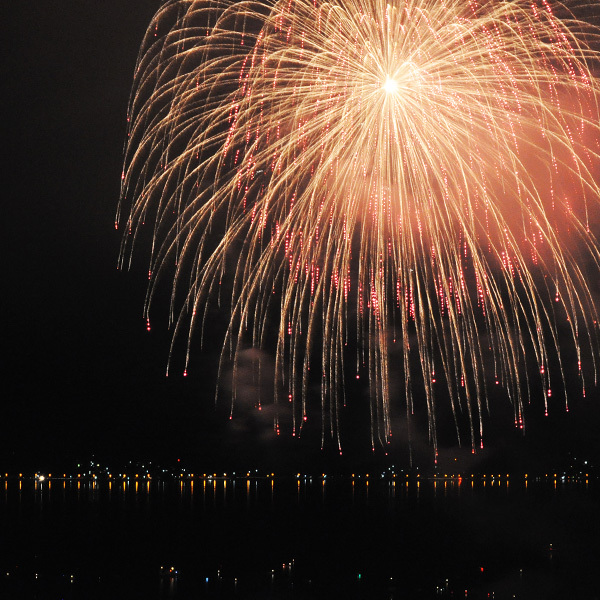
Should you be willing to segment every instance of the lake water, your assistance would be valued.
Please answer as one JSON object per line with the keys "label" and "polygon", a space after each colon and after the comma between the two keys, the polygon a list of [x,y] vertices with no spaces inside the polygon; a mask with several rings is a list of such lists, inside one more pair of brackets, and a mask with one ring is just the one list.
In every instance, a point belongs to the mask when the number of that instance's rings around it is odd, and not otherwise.
{"label": "lake water", "polygon": [[199,598],[332,598],[433,599],[448,598],[591,599],[600,597],[600,490],[596,480],[572,482],[543,478],[537,481],[514,477],[491,480],[487,479],[409,480],[321,479],[236,479],[105,482],[2,480],[0,491],[1,555],[0,598],[70,599],[161,598],[184,600]]}

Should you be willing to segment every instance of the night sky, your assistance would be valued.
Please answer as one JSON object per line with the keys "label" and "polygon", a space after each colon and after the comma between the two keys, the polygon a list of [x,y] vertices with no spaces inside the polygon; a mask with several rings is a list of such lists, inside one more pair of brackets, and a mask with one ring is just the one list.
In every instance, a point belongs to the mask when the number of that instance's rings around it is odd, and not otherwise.
{"label": "night sky", "polygon": [[[267,410],[263,418],[242,409],[235,423],[229,423],[227,402],[214,408],[216,353],[214,348],[196,356],[189,378],[164,376],[170,338],[164,315],[157,315],[151,333],[146,332],[142,312],[146,286],[145,248],[131,273],[116,269],[121,235],[114,227],[126,130],[126,111],[138,47],[160,0],[54,0],[30,2],[3,2],[0,8],[3,47],[0,64],[3,87],[3,183],[4,227],[3,344],[9,357],[4,359],[5,382],[0,417],[0,469],[62,468],[92,454],[113,461],[149,459],[170,463],[179,458],[208,469],[229,465],[301,468],[314,468],[324,462],[346,468],[368,464],[372,454],[368,437],[368,413],[359,389],[344,435],[346,457],[337,461],[335,443],[327,442],[325,452],[320,450],[319,422],[300,443],[286,432],[275,442]],[[470,446],[458,453],[451,436],[442,436],[444,461],[456,456],[467,469],[484,463],[542,467],[584,458],[599,460],[600,391],[592,387],[585,401],[574,399],[569,415],[557,403],[549,418],[543,418],[543,406],[534,399],[526,411],[528,430],[525,438],[512,427],[512,409],[501,399],[486,422],[490,447],[475,461],[470,457]],[[382,464],[408,461],[407,441],[399,439],[387,457],[379,450],[375,453]],[[425,466],[433,463],[425,429],[417,439],[415,458]]]}

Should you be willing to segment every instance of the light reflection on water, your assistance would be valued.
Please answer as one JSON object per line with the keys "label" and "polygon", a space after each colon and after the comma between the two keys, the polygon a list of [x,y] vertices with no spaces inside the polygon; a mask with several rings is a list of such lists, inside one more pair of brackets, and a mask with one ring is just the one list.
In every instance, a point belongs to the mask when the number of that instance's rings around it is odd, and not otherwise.
{"label": "light reflection on water", "polygon": [[[513,593],[522,599],[593,597],[595,565],[600,564],[597,481],[564,482],[551,477],[536,480],[498,476],[482,478],[408,478],[385,480],[358,478],[261,478],[125,479],[121,481],[55,479],[51,481],[7,480],[0,491],[3,497],[0,525],[5,534],[0,566],[8,574],[0,583],[10,592],[16,584],[42,598],[44,587],[71,598],[87,598],[101,592],[107,597],[139,597],[142,590],[150,597],[173,598],[225,597],[268,592],[273,597],[295,597],[452,598],[469,590],[468,598],[511,598]],[[177,567],[177,577],[166,573],[165,565]]]}
{"label": "light reflection on water", "polygon": [[[200,477],[174,480],[154,478],[143,481],[126,478],[113,487],[113,480],[57,478],[53,480],[39,481],[28,478],[4,479],[3,496],[5,503],[12,495],[16,488],[27,493],[33,491],[37,501],[47,501],[57,493],[73,493],[76,489],[78,499],[99,500],[106,492],[110,498],[115,493],[123,500],[131,493],[141,497],[153,494],[172,495],[176,488],[181,497],[192,499],[199,494],[204,504],[209,498],[214,507],[237,502],[242,494],[248,504],[263,501],[267,496],[271,503],[281,499],[288,500],[291,490],[295,488],[296,505],[319,497],[322,504],[327,504],[332,489],[337,494],[346,494],[354,502],[368,503],[372,488],[375,502],[380,502],[383,497],[407,499],[418,499],[422,494],[431,499],[452,498],[459,499],[465,492],[470,495],[495,494],[501,493],[507,497],[516,494],[527,494],[530,485],[546,494],[558,494],[566,490],[589,491],[589,478],[566,480],[550,477],[538,477],[534,482],[527,478],[513,478],[512,485],[509,477],[484,478],[471,478],[454,477],[434,478],[415,478],[380,480],[353,478],[279,478],[273,477],[210,478]],[[244,487],[236,487],[241,482]]]}
{"label": "light reflection on water", "polygon": [[[87,501],[100,500],[107,493],[110,499],[114,491],[124,501],[131,492],[138,496],[147,496],[154,494],[172,495],[176,488],[180,496],[193,502],[194,496],[199,494],[204,504],[208,498],[214,507],[236,503],[242,494],[248,505],[269,499],[271,503],[279,499],[287,500],[293,487],[296,504],[314,500],[318,496],[324,505],[329,501],[328,491],[335,490],[336,495],[347,493],[352,502],[368,503],[373,485],[374,502],[380,502],[382,498],[418,499],[423,493],[430,499],[452,498],[459,499],[466,491],[471,497],[486,493],[510,496],[516,494],[527,494],[530,485],[543,494],[559,494],[567,490],[589,491],[589,478],[562,481],[557,478],[538,477],[534,482],[524,477],[512,482],[508,477],[489,478],[407,478],[403,480],[376,480],[349,478],[310,479],[294,478],[206,478],[200,477],[176,480],[153,478],[142,483],[138,480],[123,479],[115,488],[112,480],[87,480],[67,478],[55,478],[54,489],[52,480],[42,482],[26,478],[4,479],[3,496],[5,502],[12,496],[15,489],[29,493],[33,490],[36,501],[48,501],[61,491],[63,500],[66,493],[78,492],[77,499]],[[235,487],[242,481],[243,488]]]}

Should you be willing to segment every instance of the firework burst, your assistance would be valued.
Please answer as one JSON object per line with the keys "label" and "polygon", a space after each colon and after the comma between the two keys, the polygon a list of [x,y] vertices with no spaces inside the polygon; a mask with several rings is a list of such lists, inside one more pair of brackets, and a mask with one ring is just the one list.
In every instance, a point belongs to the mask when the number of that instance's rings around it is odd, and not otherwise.
{"label": "firework burst", "polygon": [[[563,379],[565,366],[558,330],[566,325],[585,394],[581,362],[584,355],[595,365],[595,302],[585,277],[587,267],[597,272],[600,258],[593,228],[600,194],[600,145],[597,31],[558,6],[544,1],[380,0],[286,0],[269,2],[170,0],[157,13],[142,44],[129,111],[129,132],[118,219],[126,228],[120,261],[129,264],[134,243],[146,226],[153,230],[146,317],[161,274],[172,276],[171,316],[175,338],[182,329],[202,332],[212,302],[230,315],[220,364],[231,363],[234,374],[242,348],[275,345],[275,402],[291,402],[294,435],[299,435],[307,416],[308,387],[319,373],[323,427],[338,439],[346,378],[367,376],[370,393],[372,443],[390,441],[392,395],[412,415],[416,397],[425,397],[432,441],[435,447],[436,385],[450,401],[456,420],[461,412],[468,416],[472,448],[480,445],[489,385],[502,385],[513,404],[516,425],[522,427],[531,371],[539,373],[547,409],[553,378]],[[405,383],[391,388],[391,372]]]}

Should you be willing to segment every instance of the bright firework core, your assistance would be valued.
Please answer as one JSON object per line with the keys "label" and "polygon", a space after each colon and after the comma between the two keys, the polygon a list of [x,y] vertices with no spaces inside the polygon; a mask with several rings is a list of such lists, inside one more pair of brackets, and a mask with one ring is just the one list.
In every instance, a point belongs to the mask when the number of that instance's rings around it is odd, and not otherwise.
{"label": "bright firework core", "polygon": [[392,78],[388,75],[382,87],[383,90],[388,94],[392,94],[398,91],[398,83]]}

